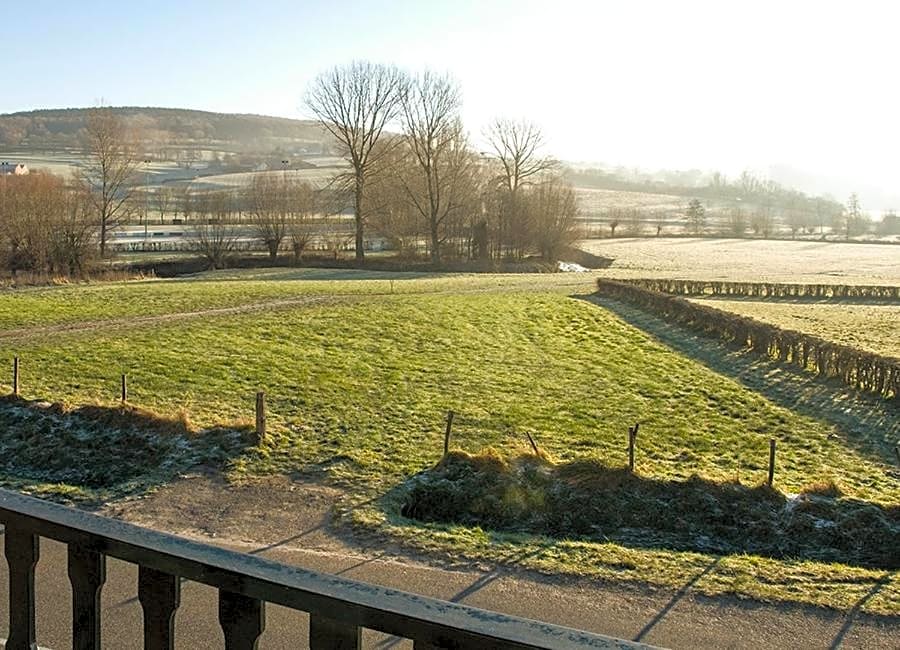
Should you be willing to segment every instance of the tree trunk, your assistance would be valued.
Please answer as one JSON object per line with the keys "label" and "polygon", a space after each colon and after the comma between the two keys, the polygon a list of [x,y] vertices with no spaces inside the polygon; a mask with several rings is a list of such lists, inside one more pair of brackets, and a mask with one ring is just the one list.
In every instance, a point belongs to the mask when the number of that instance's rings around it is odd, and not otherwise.
{"label": "tree trunk", "polygon": [[364,231],[362,205],[363,203],[363,191],[364,183],[362,177],[357,174],[355,188],[355,223],[356,227],[355,240],[355,258],[360,261],[364,260],[365,255],[364,248]]}
{"label": "tree trunk", "polygon": [[100,245],[100,257],[105,259],[106,253],[107,226],[106,218],[101,218],[101,222]]}
{"label": "tree trunk", "polygon": [[433,219],[430,227],[431,241],[431,261],[436,264],[440,262],[440,241],[437,224]]}

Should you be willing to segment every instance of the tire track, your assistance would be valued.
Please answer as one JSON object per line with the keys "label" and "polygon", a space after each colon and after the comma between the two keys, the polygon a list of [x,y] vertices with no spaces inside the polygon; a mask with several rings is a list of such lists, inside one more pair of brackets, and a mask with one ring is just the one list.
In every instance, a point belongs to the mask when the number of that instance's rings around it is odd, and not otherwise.
{"label": "tire track", "polygon": [[203,318],[211,318],[318,305],[357,302],[368,296],[346,296],[322,295],[251,303],[240,305],[184,312],[175,312],[144,316],[130,316],[88,321],[81,321],[40,326],[26,327],[4,330],[0,330],[0,341],[17,341],[35,339],[55,335],[75,334],[84,332],[107,331],[157,324],[163,324]]}

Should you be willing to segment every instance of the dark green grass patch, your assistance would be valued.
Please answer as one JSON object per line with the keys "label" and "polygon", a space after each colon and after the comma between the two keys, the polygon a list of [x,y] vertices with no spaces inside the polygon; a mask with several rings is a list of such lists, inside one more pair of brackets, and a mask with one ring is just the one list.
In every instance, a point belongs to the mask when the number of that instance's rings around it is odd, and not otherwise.
{"label": "dark green grass patch", "polygon": [[177,472],[198,465],[222,466],[227,459],[244,449],[247,431],[239,427],[220,427],[203,431],[193,431],[185,419],[165,417],[133,406],[112,407],[93,405],[67,409],[61,405],[4,398],[0,402],[0,480],[24,490],[88,500],[98,500],[146,488],[154,483],[171,479]]}
{"label": "dark green grass patch", "polygon": [[748,486],[735,482],[716,482],[695,475],[686,480],[664,480],[632,474],[625,468],[611,468],[592,459],[557,464],[529,454],[508,459],[491,452],[475,455],[452,451],[435,467],[412,478],[401,489],[401,515],[419,520],[473,526],[511,533],[526,533],[565,539],[620,543],[632,547],[724,554],[744,554],[832,562],[892,570],[900,568],[900,506],[884,507],[857,500],[824,496],[823,492],[834,494],[834,486],[790,496],[763,485]]}

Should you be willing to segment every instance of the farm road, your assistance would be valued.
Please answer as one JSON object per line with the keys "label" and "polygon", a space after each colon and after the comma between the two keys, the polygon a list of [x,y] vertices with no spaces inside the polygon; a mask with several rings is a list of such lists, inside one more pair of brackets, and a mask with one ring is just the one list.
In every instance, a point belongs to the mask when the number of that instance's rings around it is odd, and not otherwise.
{"label": "farm road", "polygon": [[[677,590],[632,587],[496,567],[429,564],[427,558],[413,557],[378,543],[346,539],[330,531],[330,512],[341,493],[329,488],[282,478],[229,488],[215,478],[195,476],[184,478],[143,499],[108,506],[107,514],[295,565],[481,607],[671,648],[896,648],[900,617],[881,617],[809,607],[766,604],[733,598],[710,598],[692,594],[690,583]],[[38,637],[43,647],[70,648],[70,601],[64,546],[43,540],[38,568]],[[140,648],[140,608],[136,600],[136,568],[110,559],[104,592],[104,648]],[[195,583],[183,583],[181,608],[176,620],[179,648],[222,647],[222,639],[216,623],[215,590]],[[259,648],[306,648],[307,616],[269,605],[266,629]],[[365,648],[410,648],[410,643],[367,632]],[[6,565],[0,561],[0,585],[6,582]],[[0,613],[6,613],[6,592],[1,590]],[[6,615],[0,614],[0,637],[5,636]]]}

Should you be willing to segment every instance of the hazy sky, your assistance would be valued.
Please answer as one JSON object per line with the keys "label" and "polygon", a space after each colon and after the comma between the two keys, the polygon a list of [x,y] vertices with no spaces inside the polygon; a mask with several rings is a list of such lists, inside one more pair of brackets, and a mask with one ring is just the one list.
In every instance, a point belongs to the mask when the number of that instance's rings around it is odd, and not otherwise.
{"label": "hazy sky", "polygon": [[552,153],[562,158],[654,167],[741,169],[783,164],[900,191],[900,53],[897,37],[900,13],[890,1],[758,2],[503,0],[301,2],[294,0],[156,2],[32,1],[5,3],[0,11],[0,37],[5,55],[0,71],[0,112],[65,106],[146,105],[303,117],[302,94],[307,82],[325,67],[359,58],[452,72],[463,85],[466,122],[475,139],[493,116],[527,117],[543,126]]}

